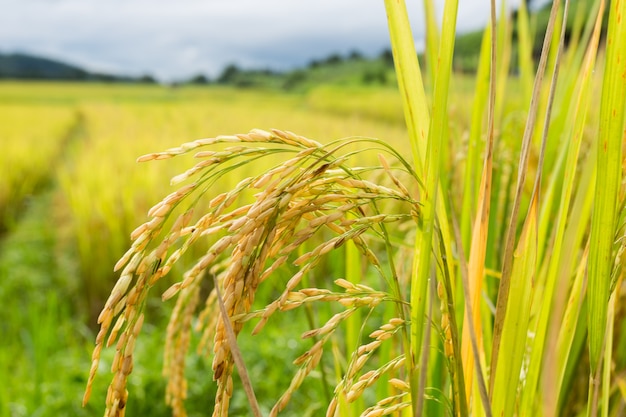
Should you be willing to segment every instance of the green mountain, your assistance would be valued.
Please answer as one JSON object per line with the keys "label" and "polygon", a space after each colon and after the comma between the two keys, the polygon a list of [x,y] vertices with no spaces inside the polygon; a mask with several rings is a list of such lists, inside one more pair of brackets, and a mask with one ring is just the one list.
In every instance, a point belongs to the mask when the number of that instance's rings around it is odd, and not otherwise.
{"label": "green mountain", "polygon": [[66,64],[55,60],[37,57],[23,54],[16,53],[5,55],[0,53],[0,77],[5,78],[34,79],[84,79],[88,76],[88,72],[78,67]]}
{"label": "green mountain", "polygon": [[[390,50],[385,50],[376,57],[366,57],[356,50],[344,56],[334,53],[325,58],[312,60],[304,67],[282,72],[269,70],[244,69],[233,64],[226,66],[221,73],[212,83],[234,86],[244,88],[259,88],[280,89],[288,91],[302,91],[320,84],[361,85],[394,85],[395,81],[393,67],[393,60]],[[195,77],[189,82],[193,82],[200,77]],[[212,82],[206,78],[203,82]]]}
{"label": "green mountain", "polygon": [[137,78],[101,73],[91,72],[77,66],[51,59],[20,53],[4,54],[0,53],[0,79],[43,80],[92,81],[133,82],[155,82],[152,78],[148,76]]}

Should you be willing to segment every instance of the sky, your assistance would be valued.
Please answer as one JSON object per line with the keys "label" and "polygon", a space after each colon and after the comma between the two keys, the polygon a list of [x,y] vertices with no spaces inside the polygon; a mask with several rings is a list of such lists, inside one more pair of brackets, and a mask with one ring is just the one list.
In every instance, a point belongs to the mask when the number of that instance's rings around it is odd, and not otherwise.
{"label": "sky", "polygon": [[[150,74],[162,81],[181,80],[200,73],[215,78],[227,64],[235,64],[243,68],[264,68],[286,70],[304,66],[313,59],[325,58],[333,53],[346,54],[356,49],[368,56],[375,56],[389,46],[384,0],[110,0],[0,0],[0,53],[24,52],[60,60],[81,66],[89,70],[136,76]],[[485,26],[489,13],[489,0],[460,0],[457,29],[461,32]],[[423,17],[421,0],[407,0],[417,46],[423,43]],[[443,0],[436,0],[436,7],[441,15]],[[511,0],[514,6],[520,1]]]}

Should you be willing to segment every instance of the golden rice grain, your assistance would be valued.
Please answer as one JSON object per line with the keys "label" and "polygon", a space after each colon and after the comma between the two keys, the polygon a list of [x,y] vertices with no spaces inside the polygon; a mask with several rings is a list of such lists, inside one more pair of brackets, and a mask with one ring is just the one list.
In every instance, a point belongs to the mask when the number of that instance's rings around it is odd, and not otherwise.
{"label": "golden rice grain", "polygon": [[[269,414],[273,416],[285,407],[294,392],[321,360],[324,345],[341,324],[359,308],[373,309],[390,295],[361,284],[340,279],[335,282],[344,292],[335,292],[322,288],[296,289],[304,276],[329,252],[340,247],[348,240],[353,240],[366,259],[378,268],[381,263],[362,235],[373,228],[383,229],[383,223],[404,220],[407,216],[379,214],[374,204],[382,199],[403,200],[410,203],[406,188],[393,173],[388,162],[381,156],[381,163],[394,189],[360,178],[369,170],[365,166],[351,171],[344,167],[349,155],[340,155],[343,145],[327,147],[291,132],[274,129],[270,131],[254,130],[247,134],[200,139],[162,152],[141,156],[140,161],[165,159],[194,150],[194,157],[204,159],[171,180],[177,184],[195,176],[197,182],[186,185],[167,196],[149,210],[150,220],[131,232],[132,246],[115,266],[116,271],[126,265],[99,318],[101,329],[97,337],[85,400],[88,399],[104,339],[116,317],[106,345],[117,343],[116,358],[112,366],[115,373],[107,395],[107,414],[123,415],[127,398],[126,379],[132,370],[134,346],[143,321],[142,309],[150,287],[168,273],[188,249],[207,238],[214,242],[205,253],[183,276],[181,281],[173,283],[162,295],[163,301],[178,295],[167,333],[165,371],[169,380],[165,397],[177,415],[183,416],[187,385],[184,375],[184,361],[200,285],[206,272],[216,275],[219,287],[223,289],[223,303],[236,336],[243,329],[243,323],[253,318],[260,318],[252,333],[259,332],[273,312],[293,309],[308,303],[334,302],[345,307],[316,329],[305,332],[302,336],[319,338],[311,348],[293,362],[299,367],[288,388]],[[230,192],[218,194],[200,205],[206,212],[190,227],[193,210],[189,209],[177,217],[167,234],[162,235],[165,221],[198,188],[199,199],[209,188],[205,173],[219,173],[234,158],[271,154],[272,148],[254,148],[254,143],[271,143],[292,147],[296,154],[263,174],[242,179]],[[215,292],[211,292],[195,324],[201,333],[200,351],[214,351],[212,368],[218,387],[213,416],[227,416],[232,389],[233,360],[223,321],[215,319]],[[250,312],[259,284],[268,279],[300,249],[302,244],[316,236],[324,236],[311,251],[299,255],[293,264],[299,268],[286,283],[280,296],[257,312]],[[393,319],[370,335],[376,340],[359,347],[349,366],[349,378],[355,378],[375,350],[405,324],[401,319]],[[351,402],[384,373],[398,369],[398,360],[366,374],[355,384],[344,382]],[[219,143],[239,143],[220,151],[195,151],[199,147]],[[250,195],[250,188],[259,189],[252,203],[231,209],[231,205]],[[327,411],[334,414],[337,399],[333,400]],[[211,336],[214,346],[208,348]]]}

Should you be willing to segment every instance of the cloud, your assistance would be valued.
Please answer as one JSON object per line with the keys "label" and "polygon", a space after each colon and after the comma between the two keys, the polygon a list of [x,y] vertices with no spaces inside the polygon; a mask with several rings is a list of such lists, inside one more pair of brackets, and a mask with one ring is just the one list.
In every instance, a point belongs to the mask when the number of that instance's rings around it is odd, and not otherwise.
{"label": "cloud", "polygon": [[[179,78],[202,72],[215,77],[228,62],[244,66],[283,69],[304,64],[314,58],[322,58],[333,52],[345,53],[355,48],[367,54],[376,54],[388,45],[387,25],[383,0],[330,0],[304,1],[290,0],[180,0],[176,1],[151,0],[0,0],[0,51],[24,51],[67,60],[94,70],[136,74],[151,73],[162,79]],[[488,16],[484,0],[463,0],[460,5],[458,28],[465,30],[484,25]],[[423,38],[422,13],[420,2],[409,2],[415,38]],[[439,15],[443,9],[438,1]]]}

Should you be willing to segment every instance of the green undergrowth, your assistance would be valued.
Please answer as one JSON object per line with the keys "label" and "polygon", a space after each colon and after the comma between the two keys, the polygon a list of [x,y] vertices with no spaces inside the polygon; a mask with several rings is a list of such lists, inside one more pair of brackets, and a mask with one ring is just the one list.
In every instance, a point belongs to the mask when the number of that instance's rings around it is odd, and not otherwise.
{"label": "green undergrowth", "polygon": [[[74,254],[59,249],[59,231],[55,219],[46,215],[54,203],[54,192],[47,192],[33,200],[17,226],[0,244],[0,325],[0,380],[5,382],[0,385],[0,417],[90,416],[102,414],[103,404],[96,402],[81,406],[95,333],[87,323],[85,307],[80,300],[80,279]],[[163,401],[166,381],[162,375],[163,358],[160,354],[166,321],[172,306],[153,300],[159,307],[148,310],[151,324],[145,326],[143,337],[137,343],[137,352],[141,358],[136,364],[128,386],[134,392],[127,405],[128,415],[171,416],[171,410]],[[258,389],[264,405],[268,410],[279,393],[275,387],[287,388],[289,379],[284,370],[300,353],[299,332],[292,322],[307,320],[302,316],[293,315],[275,323],[264,337],[242,340],[242,347],[249,361],[250,372],[257,381],[264,381]],[[186,365],[190,380],[187,404],[190,417],[205,415],[212,405],[215,388],[210,377],[210,362],[206,358],[192,357]],[[315,416],[320,411],[310,398],[324,398],[323,388],[319,374],[294,398],[292,411],[285,414],[295,416]],[[233,411],[245,415],[248,400],[241,394],[233,398]],[[94,395],[102,399],[106,394],[106,380],[100,380],[94,385]],[[100,372],[106,373],[114,352],[107,352],[102,360]],[[200,334],[194,333],[192,344],[197,344]]]}

